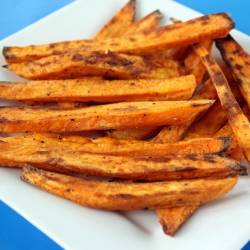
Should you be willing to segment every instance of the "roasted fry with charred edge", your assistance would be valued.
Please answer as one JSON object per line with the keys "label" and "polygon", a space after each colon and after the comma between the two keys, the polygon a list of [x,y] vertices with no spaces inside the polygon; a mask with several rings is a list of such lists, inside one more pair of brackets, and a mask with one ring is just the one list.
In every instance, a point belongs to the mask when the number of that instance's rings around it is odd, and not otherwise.
{"label": "roasted fry with charred edge", "polygon": [[226,151],[229,146],[231,141],[230,138],[225,137],[197,139],[169,144],[163,144],[137,140],[121,140],[104,137],[94,139],[86,137],[78,136],[61,135],[57,136],[53,134],[29,134],[21,136],[17,136],[0,139],[0,151],[2,151],[1,155],[7,150],[15,149],[24,147],[32,153],[34,147],[36,151],[40,148],[51,148],[52,152],[56,148],[67,148],[71,149],[74,145],[74,150],[84,153],[111,155],[135,156],[137,157],[141,156],[162,157],[177,154],[203,154],[220,153]]}
{"label": "roasted fry with charred edge", "polygon": [[3,47],[3,56],[8,63],[15,63],[34,60],[51,55],[65,54],[83,51],[109,51],[139,55],[144,55],[173,48],[177,48],[212,39],[224,37],[236,26],[227,13],[222,12],[222,13],[213,14],[200,17],[181,23],[174,24],[161,27],[145,32],[140,32],[116,38],[112,38],[101,40],[84,40],[60,42],[43,45],[20,47]]}
{"label": "roasted fry with charred edge", "polygon": [[94,39],[106,38],[111,37],[119,36],[123,35],[123,32],[129,29],[134,22],[135,15],[136,11],[135,4],[135,0],[130,0],[127,4],[120,9],[111,19],[111,20],[107,22],[103,28],[95,35]]}
{"label": "roasted fry with charred edge", "polygon": [[216,45],[220,52],[223,59],[226,63],[230,69],[235,79],[244,98],[250,107],[250,65],[249,67],[250,61],[250,56],[248,52],[236,41],[233,38],[230,34],[225,38],[223,39],[219,39],[215,41]]}
{"label": "roasted fry with charred edge", "polygon": [[[211,137],[215,135],[215,133],[225,125],[228,120],[227,115],[219,100],[217,99],[215,103],[213,105],[201,118],[198,122],[194,123],[185,135],[183,140],[190,140],[188,139],[198,138]],[[236,100],[239,104],[241,106],[245,103],[244,99],[241,94],[238,87],[229,70],[225,63],[221,63],[220,67],[224,74],[229,84],[231,90]]]}
{"label": "roasted fry with charred edge", "polygon": [[213,179],[211,178],[161,182],[140,183],[114,182],[106,182],[91,180],[40,170],[26,165],[21,172],[21,179],[44,190],[82,205],[94,208],[109,210],[130,210],[153,209],[163,208],[165,207],[198,205],[220,197],[227,193],[236,185],[238,178],[237,174],[220,179],[218,178]]}
{"label": "roasted fry with charred edge", "polygon": [[[121,31],[124,35],[128,33],[138,32],[140,31],[147,30],[151,29],[156,28],[159,23],[159,22],[163,15],[162,14],[159,10],[156,10],[145,17],[136,22],[126,30],[120,29],[120,33]],[[73,108],[77,108],[86,106],[87,105],[81,102],[72,102],[66,101],[68,102],[63,101],[65,102],[58,102],[58,106],[65,109]],[[115,36],[116,33],[115,34],[111,33],[111,30],[109,30],[109,36]],[[102,32],[102,34],[103,36],[108,35],[104,32]],[[118,21],[116,18],[115,27],[118,23]],[[101,34],[98,34],[99,39],[101,38]],[[113,29],[112,28],[112,32],[116,32],[117,31]],[[120,23],[121,22],[123,18],[119,19]],[[124,25],[123,28],[125,28]]]}
{"label": "roasted fry with charred edge", "polygon": [[57,80],[43,81],[21,82],[0,82],[0,98],[16,100],[25,100],[42,102],[65,101],[93,102],[98,103],[110,103],[130,101],[160,101],[187,100],[191,98],[196,88],[196,82],[193,75],[189,75],[175,78],[163,79],[145,79],[123,80],[115,80],[111,81],[107,80],[85,79],[73,80]]}
{"label": "roasted fry with charred edge", "polygon": [[218,65],[214,59],[210,56],[208,51],[204,47],[199,44],[194,44],[194,48],[196,52],[200,57],[206,67],[209,74],[213,82],[215,87],[222,106],[223,106],[227,114],[229,122],[235,135],[240,146],[241,147],[248,162],[250,162],[250,124],[247,118],[243,113],[232,92],[230,88],[226,78]]}
{"label": "roasted fry with charred edge", "polygon": [[8,107],[0,107],[0,131],[9,133],[18,132],[58,132],[81,131],[96,130],[119,129],[142,127],[160,126],[166,124],[184,124],[194,117],[206,110],[213,104],[213,100],[203,100],[199,101],[171,101],[149,102],[129,102],[101,105],[75,109],[74,110],[70,109],[64,110],[60,109],[42,108]]}
{"label": "roasted fry with charred edge", "polygon": [[65,173],[84,174],[90,176],[94,176],[116,178],[142,180],[171,180],[195,178],[214,176],[218,176],[223,177],[236,172],[243,176],[247,174],[246,167],[238,162],[224,156],[213,154],[181,154],[161,156],[129,156],[125,154],[121,156],[108,155],[100,152],[97,154],[83,152],[87,150],[84,144],[69,142],[60,142],[43,138],[36,141],[31,136],[29,141],[25,143],[25,140],[20,139],[20,143],[15,143],[15,139],[11,140],[0,140],[2,149],[0,155],[2,166],[17,167],[23,167],[26,163],[46,170]]}
{"label": "roasted fry with charred edge", "polygon": [[189,218],[199,206],[197,205],[191,205],[189,206],[185,206],[165,208],[158,208],[156,211],[158,217],[163,229],[164,233],[170,236],[174,236],[175,234],[180,228]]}
{"label": "roasted fry with charred edge", "polygon": [[[227,136],[231,138],[232,140],[232,142],[228,148],[229,149],[222,154],[224,154],[231,157],[233,159],[237,161],[242,161],[244,158],[243,152],[239,145],[231,127],[229,123],[228,122],[214,135],[215,137],[222,136]],[[250,112],[249,108],[247,104],[246,103],[242,109],[243,112],[249,120],[250,118]]]}
{"label": "roasted fry with charred edge", "polygon": [[129,55],[113,52],[104,52],[96,51],[94,52],[78,51],[76,53],[51,56],[32,61],[11,64],[4,67],[6,67],[18,75],[26,79],[33,80],[47,80],[80,78],[87,76],[101,76],[106,78],[117,79],[156,78],[167,78],[180,76],[183,72],[184,67],[183,63],[173,60],[164,61],[164,65],[160,65],[159,61],[151,61],[139,56]]}

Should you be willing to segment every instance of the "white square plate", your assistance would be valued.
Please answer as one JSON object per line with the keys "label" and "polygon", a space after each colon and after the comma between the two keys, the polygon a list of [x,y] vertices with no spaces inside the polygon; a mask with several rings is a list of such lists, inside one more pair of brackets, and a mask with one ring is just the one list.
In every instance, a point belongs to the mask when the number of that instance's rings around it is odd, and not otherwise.
{"label": "white square plate", "polygon": [[[83,207],[45,192],[23,182],[19,178],[20,170],[16,169],[0,168],[0,199],[2,200],[50,237],[65,249],[117,249],[121,250],[134,249],[141,250],[162,249],[239,249],[250,239],[250,177],[241,178],[235,189],[222,198],[204,205],[197,211],[173,238],[164,234],[154,211],[116,212],[101,211]],[[0,47],[14,45],[25,45],[47,43],[65,40],[92,38],[102,26],[125,4],[128,0],[81,0],[73,3],[8,38],[0,42]],[[179,4],[172,1],[160,0],[137,0],[137,19],[157,9],[161,10],[165,17],[162,24],[167,24],[170,17],[175,17],[184,21],[201,15],[200,14]],[[231,34],[250,52],[250,37],[234,30]],[[0,68],[0,80],[16,81],[21,79],[5,69]],[[0,55],[0,66],[5,64],[4,59]],[[0,101],[1,105],[11,104],[11,102]],[[217,57],[218,53],[214,52]]]}

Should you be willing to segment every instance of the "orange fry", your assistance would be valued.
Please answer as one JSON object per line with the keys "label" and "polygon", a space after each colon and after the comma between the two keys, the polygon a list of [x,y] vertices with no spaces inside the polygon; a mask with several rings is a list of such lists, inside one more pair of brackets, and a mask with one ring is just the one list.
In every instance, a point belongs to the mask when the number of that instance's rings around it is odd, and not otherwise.
{"label": "orange fry", "polygon": [[80,52],[81,51],[108,51],[133,54],[136,55],[144,55],[166,50],[166,49],[177,48],[189,45],[207,40],[217,38],[225,37],[235,26],[233,21],[228,14],[222,12],[222,13],[213,14],[200,17],[184,22],[165,26],[145,32],[138,32],[138,33],[116,38],[111,38],[103,40],[84,40],[60,42],[56,43],[42,45],[22,47],[4,47],[3,52],[5,60],[9,63],[14,63],[39,59],[39,58],[54,55]]}

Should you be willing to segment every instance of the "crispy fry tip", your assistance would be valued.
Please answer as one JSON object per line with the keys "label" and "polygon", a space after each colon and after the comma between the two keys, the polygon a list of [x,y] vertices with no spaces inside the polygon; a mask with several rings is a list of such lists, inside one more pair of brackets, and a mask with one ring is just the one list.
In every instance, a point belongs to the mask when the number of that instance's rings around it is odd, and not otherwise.
{"label": "crispy fry tip", "polygon": [[153,10],[152,15],[153,13],[157,14],[157,16],[159,19],[163,17],[164,16],[162,12],[158,9],[154,11]]}
{"label": "crispy fry tip", "polygon": [[225,137],[221,136],[223,137],[218,137],[218,139],[222,140],[224,143],[223,147],[222,152],[226,152],[231,144],[232,140],[232,139],[228,137]]}
{"label": "crispy fry tip", "polygon": [[4,46],[2,52],[3,56],[5,57],[7,52],[10,48],[9,46]]}
{"label": "crispy fry tip", "polygon": [[223,16],[230,21],[230,26],[232,29],[235,28],[235,23],[231,17],[232,16],[228,13],[224,12],[220,12],[216,14],[221,15]]}

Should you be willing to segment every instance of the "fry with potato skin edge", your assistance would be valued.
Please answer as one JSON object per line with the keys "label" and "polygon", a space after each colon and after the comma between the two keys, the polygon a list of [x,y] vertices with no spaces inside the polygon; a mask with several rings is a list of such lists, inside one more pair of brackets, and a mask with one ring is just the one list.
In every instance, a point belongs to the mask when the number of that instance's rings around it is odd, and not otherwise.
{"label": "fry with potato skin edge", "polygon": [[241,175],[247,175],[247,168],[242,164],[224,156],[213,154],[180,154],[161,156],[129,156],[125,155],[121,156],[102,154],[84,153],[84,147],[78,143],[70,142],[61,142],[56,143],[56,140],[50,140],[43,137],[39,138],[29,137],[29,143],[22,143],[22,138],[18,138],[20,143],[15,144],[15,139],[10,138],[0,140],[2,149],[0,155],[1,163],[3,166],[18,167],[28,164],[47,170],[66,173],[84,174],[90,176],[94,176],[126,179],[149,180],[170,180],[195,178],[213,176],[226,176],[233,173],[238,173]]}
{"label": "fry with potato skin edge", "polygon": [[71,136],[48,134],[40,134],[37,133],[33,134],[26,134],[28,135],[9,137],[0,139],[0,159],[3,160],[4,154],[8,150],[13,150],[25,148],[30,154],[35,153],[34,150],[38,151],[44,149],[44,148],[52,151],[61,148],[72,149],[72,150],[84,153],[120,156],[138,157],[142,156],[159,157],[163,157],[176,154],[205,154],[220,153],[226,151],[231,143],[231,139],[226,137],[208,138],[204,138],[185,141],[181,141],[176,143],[166,144],[156,143],[138,140],[120,140],[107,137],[101,137],[96,139],[79,136]]}
{"label": "fry with potato skin edge", "polygon": [[104,182],[84,179],[45,171],[34,168],[34,167],[27,166],[22,169],[21,176],[22,180],[54,194],[75,202],[81,205],[99,209],[112,210],[129,210],[156,209],[162,207],[168,207],[190,205],[199,205],[222,196],[231,190],[236,184],[238,179],[238,175],[229,176],[223,179],[213,179],[209,178],[203,179],[197,179],[167,182],[134,183],[110,182]]}
{"label": "fry with potato skin edge", "polygon": [[99,76],[111,79],[134,79],[139,78],[158,79],[156,78],[164,79],[172,77],[176,77],[181,75],[184,67],[182,62],[173,60],[165,60],[163,66],[158,61],[148,60],[142,56],[130,55],[121,53],[106,51],[95,51],[91,52],[87,51],[77,51],[77,52],[66,54],[45,57],[37,60],[11,64],[4,66],[16,74],[26,79],[33,80],[46,80],[69,79],[81,78],[88,76]]}
{"label": "fry with potato skin edge", "polygon": [[[23,61],[35,60],[39,58],[49,56],[54,54],[55,55],[88,49],[92,51],[109,51],[142,55],[153,53],[156,51],[162,51],[168,49],[182,47],[210,39],[211,40],[217,38],[224,37],[236,26],[228,14],[222,12],[196,18],[185,22],[165,26],[146,32],[139,32],[136,34],[132,34],[117,38],[111,38],[99,41],[100,40],[87,40],[71,41],[26,47],[3,47],[3,56],[8,63],[15,63]],[[201,32],[192,32],[196,29]],[[66,45],[66,50],[61,48]]]}
{"label": "fry with potato skin edge", "polygon": [[230,69],[233,75],[244,98],[250,107],[250,86],[249,88],[250,80],[249,82],[250,74],[250,69],[249,65],[250,61],[250,56],[248,52],[231,36],[233,35],[228,34],[228,36],[223,39],[216,39],[215,42],[216,46],[220,52],[223,59]]}

